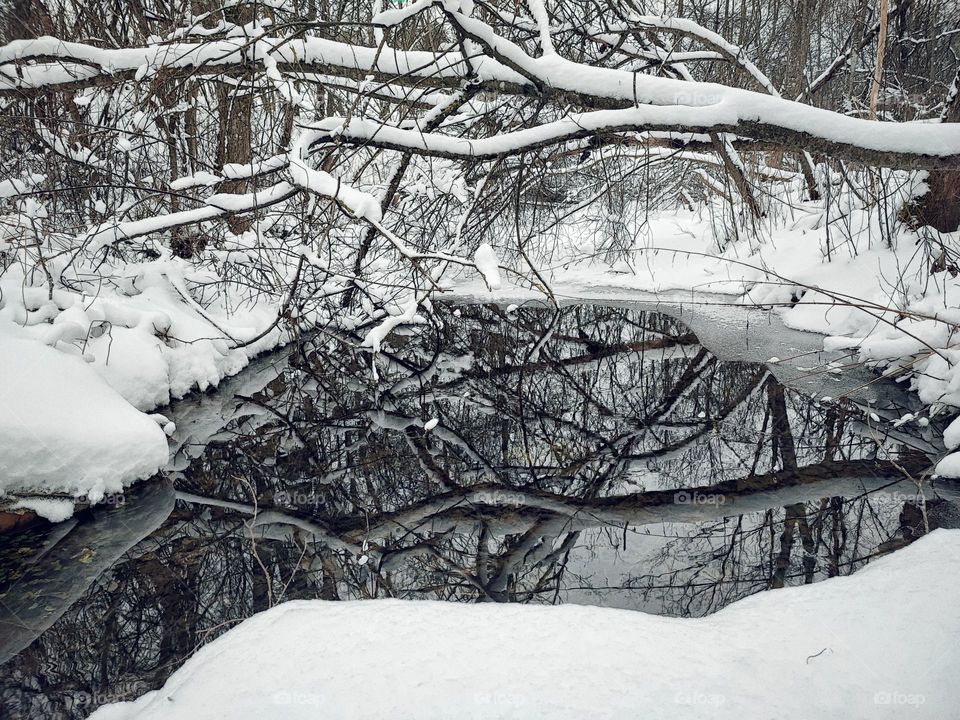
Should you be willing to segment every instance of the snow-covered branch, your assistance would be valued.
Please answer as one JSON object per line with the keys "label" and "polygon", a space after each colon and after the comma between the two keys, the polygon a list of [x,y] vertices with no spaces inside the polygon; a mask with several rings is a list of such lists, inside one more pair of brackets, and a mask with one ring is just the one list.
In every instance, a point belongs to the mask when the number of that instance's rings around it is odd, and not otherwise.
{"label": "snow-covered branch", "polygon": [[[258,39],[259,46],[271,48],[279,70],[321,67],[326,71],[375,72],[394,78],[416,78],[436,83],[445,79],[459,82],[473,77],[503,92],[536,93],[579,102],[588,107],[599,105],[618,109],[620,115],[597,115],[578,133],[552,126],[542,131],[551,138],[514,138],[504,152],[515,152],[561,138],[581,137],[594,132],[653,130],[683,133],[722,132],[865,163],[895,167],[951,167],[960,163],[960,128],[916,123],[872,122],[760,93],[709,83],[689,82],[572,62],[552,53],[534,59],[518,46],[495,33],[488,24],[458,12],[448,12],[460,32],[484,48],[488,57],[472,58],[469,68],[457,52],[385,51],[320,39]],[[236,42],[183,43],[132,49],[109,50],[47,38],[11,43],[0,49],[0,72],[5,78],[0,89],[17,90],[97,78],[125,79],[142,68],[159,68],[220,70],[251,63],[247,49]],[[471,157],[470,151],[424,147],[432,152]],[[495,157],[494,143],[489,143],[481,155]],[[402,142],[402,148],[417,149],[412,142]],[[25,60],[47,61],[40,64],[21,64]],[[750,73],[761,83],[762,73]]]}

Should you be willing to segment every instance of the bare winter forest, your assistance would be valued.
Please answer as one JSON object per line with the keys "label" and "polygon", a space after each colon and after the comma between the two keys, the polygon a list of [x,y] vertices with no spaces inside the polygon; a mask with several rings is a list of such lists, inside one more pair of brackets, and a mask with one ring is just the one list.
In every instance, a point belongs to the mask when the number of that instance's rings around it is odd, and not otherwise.
{"label": "bare winter forest", "polygon": [[[129,265],[166,260],[185,302],[227,295],[239,304],[270,296],[279,304],[278,325],[317,313],[323,318],[363,304],[376,317],[397,303],[413,312],[450,268],[475,265],[474,251],[486,242],[532,283],[538,266],[558,251],[549,230],[583,213],[603,228],[590,251],[609,257],[632,249],[618,222],[625,216],[684,206],[707,207],[716,215],[717,246],[745,236],[761,244],[792,202],[853,197],[884,214],[881,233],[896,223],[948,232],[960,225],[959,140],[951,123],[960,119],[957,79],[960,7],[949,1],[867,2],[591,2],[523,3],[229,2],[225,4],[6,0],[6,44],[2,49],[3,194],[12,210],[4,219],[4,267],[43,277],[48,295],[125,286]],[[902,172],[927,170],[927,192],[900,203]],[[925,230],[931,264],[952,265],[955,252]],[[227,343],[252,343],[224,332]]]}
{"label": "bare winter forest", "polygon": [[[537,717],[960,718],[958,621],[943,609],[960,588],[960,366],[960,0],[0,0],[0,663],[0,717],[196,718],[437,717]],[[365,685],[376,656],[402,673]],[[519,604],[609,607],[520,609]]]}

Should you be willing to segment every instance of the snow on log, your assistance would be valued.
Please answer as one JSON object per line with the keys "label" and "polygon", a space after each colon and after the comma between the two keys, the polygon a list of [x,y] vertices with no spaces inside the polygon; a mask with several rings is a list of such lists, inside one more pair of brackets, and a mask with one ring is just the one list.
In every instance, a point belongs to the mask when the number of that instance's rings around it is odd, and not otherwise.
{"label": "snow on log", "polygon": [[117,242],[185,225],[218,218],[233,214],[252,211],[279,203],[296,195],[301,190],[287,182],[281,182],[253,193],[241,194],[216,194],[207,199],[205,206],[193,209],[158,215],[138,220],[117,222],[93,228],[79,239],[90,244],[94,250]]}
{"label": "snow on log", "polygon": [[169,186],[172,191],[180,191],[196,187],[206,187],[214,185],[222,181],[223,177],[204,171],[199,171],[192,175],[179,178],[170,182]]}
{"label": "snow on log", "polygon": [[330,198],[342,204],[357,218],[365,218],[373,222],[379,222],[382,218],[382,211],[379,201],[373,196],[357,189],[328,173],[324,171],[311,168],[303,161],[291,156],[288,171],[292,181],[295,185],[318,195]]}
{"label": "snow on log", "polygon": [[[918,122],[879,122],[855,118],[766,94],[710,83],[685,81],[572,62],[552,53],[533,59],[517,45],[497,35],[488,24],[447,7],[447,15],[466,37],[480,44],[489,55],[466,62],[457,52],[406,51],[359,46],[320,39],[259,38],[259,47],[270,47],[281,71],[388,75],[397,81],[457,84],[466,78],[487,85],[490,90],[562,96],[586,106],[636,110],[627,126],[598,127],[593,130],[667,130],[677,132],[727,132],[790,147],[829,154],[875,165],[902,167],[951,167],[960,163],[960,127]],[[146,63],[153,67],[213,72],[249,63],[242,42],[228,40],[109,50],[45,37],[12,42],[0,48],[0,93],[15,93],[24,89],[133,79],[134,72]]]}
{"label": "snow on log", "polygon": [[380,352],[381,344],[392,331],[401,324],[413,322],[415,318],[418,305],[417,301],[414,299],[407,304],[399,314],[389,316],[378,325],[370,330],[361,344],[362,347],[370,348],[376,353]]}

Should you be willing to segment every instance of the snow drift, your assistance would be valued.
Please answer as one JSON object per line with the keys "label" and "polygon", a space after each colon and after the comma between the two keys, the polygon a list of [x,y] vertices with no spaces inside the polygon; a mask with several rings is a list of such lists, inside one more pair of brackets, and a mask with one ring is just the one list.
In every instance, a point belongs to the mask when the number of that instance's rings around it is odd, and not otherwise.
{"label": "snow drift", "polygon": [[371,601],[345,602],[291,601],[249,619],[197,653],[159,689],[133,702],[106,706],[92,716],[96,720],[200,720],[225,717],[287,720],[299,718],[572,718],[819,718],[955,718],[960,694],[954,681],[960,665],[955,649],[960,619],[943,609],[960,591],[960,531],[938,531],[852,575],[813,585],[760,593],[704,619],[666,618],[628,611],[576,606],[471,605],[435,602]]}
{"label": "snow drift", "polygon": [[[74,497],[84,496],[89,502],[96,503],[107,493],[117,492],[130,483],[149,476],[166,462],[168,452],[165,434],[157,422],[134,408],[78,356],[66,354],[32,340],[4,333],[0,338],[0,367],[4,376],[0,388],[0,496],[15,491],[59,493]],[[63,512],[69,515],[72,503],[64,511],[48,504],[34,507],[25,501],[24,505],[54,519],[62,519]]]}

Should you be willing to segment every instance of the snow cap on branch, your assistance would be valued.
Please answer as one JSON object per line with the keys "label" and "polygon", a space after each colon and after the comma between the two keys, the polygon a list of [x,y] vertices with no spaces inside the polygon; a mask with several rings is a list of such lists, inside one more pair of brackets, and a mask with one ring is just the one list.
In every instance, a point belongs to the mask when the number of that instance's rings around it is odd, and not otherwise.
{"label": "snow cap on branch", "polygon": [[333,199],[345,206],[355,217],[368,219],[374,222],[379,222],[382,218],[382,210],[379,202],[374,196],[356,189],[326,172],[308,167],[305,162],[291,156],[288,171],[293,184],[316,194]]}
{"label": "snow cap on branch", "polygon": [[474,262],[478,271],[482,274],[487,285],[490,290],[496,290],[501,288],[501,281],[499,271],[499,261],[497,255],[489,243],[482,243],[477,249],[474,254]]}

